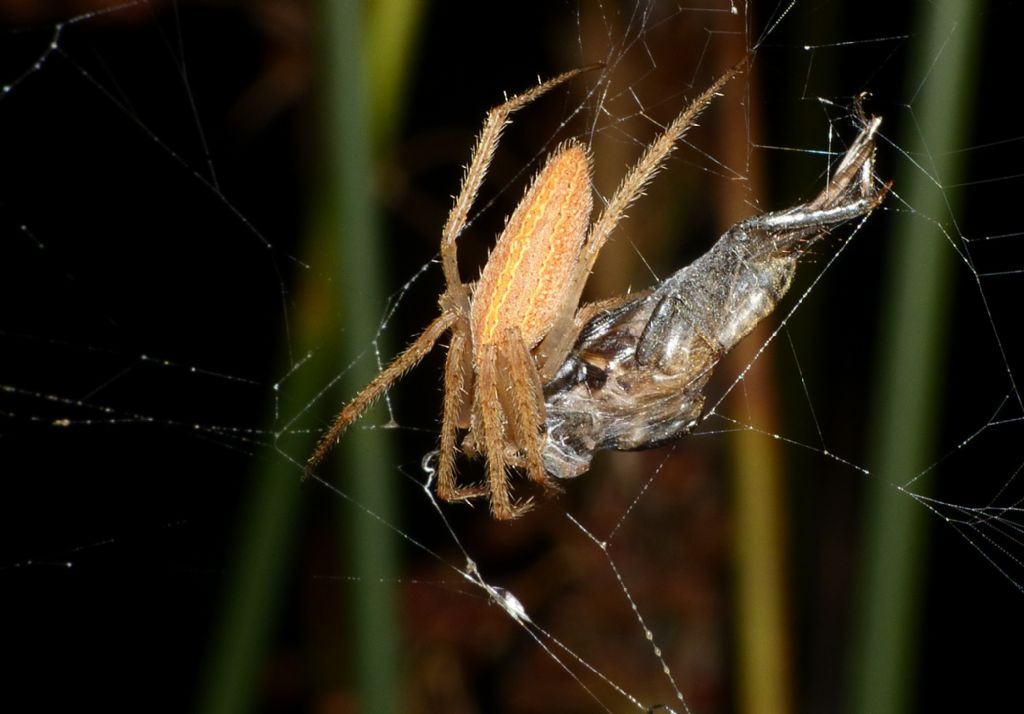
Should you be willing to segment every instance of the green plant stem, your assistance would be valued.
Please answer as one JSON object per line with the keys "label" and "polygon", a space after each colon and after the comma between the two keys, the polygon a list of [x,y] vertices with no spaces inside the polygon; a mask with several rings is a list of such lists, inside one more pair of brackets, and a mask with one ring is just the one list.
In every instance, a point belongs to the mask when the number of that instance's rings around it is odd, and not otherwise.
{"label": "green plant stem", "polygon": [[[354,0],[326,0],[321,6],[321,123],[324,149],[317,194],[311,204],[308,254],[318,269],[316,278],[298,286],[294,343],[297,354],[316,346],[324,373],[313,368],[296,371],[280,393],[280,413],[298,414],[324,383],[371,345],[386,294],[374,197],[376,157],[393,142],[423,3],[416,0],[381,0],[366,8]],[[241,512],[234,556],[226,583],[223,609],[196,709],[207,714],[233,714],[252,711],[293,548],[301,490],[299,469],[285,459],[263,459]],[[347,661],[353,664],[362,711],[396,711],[400,677],[397,613],[394,589],[396,566],[395,540],[382,536],[377,523],[351,508],[345,508],[343,550],[351,557],[346,569],[357,578],[350,611],[355,632]],[[352,429],[343,443],[344,487],[356,502],[392,523],[395,519],[392,471],[382,467],[393,450],[384,430]],[[337,400],[323,400],[325,410],[359,390],[376,372],[374,360],[364,358],[347,374]],[[343,335],[345,346],[338,346],[329,335]],[[327,285],[320,276],[324,273],[339,276]],[[364,47],[364,33],[369,39],[370,53]]]}
{"label": "green plant stem", "polygon": [[[377,158],[373,149],[391,143],[405,75],[417,15],[411,3],[398,0],[365,4],[352,0],[324,0],[322,11],[324,34],[322,39],[323,73],[321,80],[324,134],[324,179],[326,202],[319,202],[315,224],[327,230],[320,237],[338,242],[339,252],[335,273],[344,328],[339,364],[355,364],[342,381],[346,396],[354,394],[374,377],[379,368],[373,359],[357,359],[375,339],[380,312],[386,302],[385,257],[376,210],[374,192]],[[355,579],[350,610],[353,629],[351,656],[362,712],[398,712],[401,672],[396,584],[398,572],[397,541],[383,533],[378,520],[347,506],[341,513],[343,528],[341,535]],[[387,430],[354,428],[347,433],[341,449],[343,470],[339,477],[355,502],[388,523],[397,523],[396,476],[388,456],[396,450]]]}
{"label": "green plant stem", "polygon": [[961,182],[962,154],[954,151],[963,145],[970,123],[980,3],[943,0],[939,2],[919,2],[915,56],[910,68],[912,123],[905,127],[901,143],[925,170],[903,162],[905,169],[896,175],[895,188],[910,207],[896,214],[886,265],[890,266],[883,293],[884,316],[871,413],[874,423],[868,463],[873,474],[867,496],[862,569],[859,597],[861,612],[854,643],[849,712],[879,714],[912,711],[915,684],[927,541],[926,511],[893,485],[904,484],[933,461],[940,412],[954,253],[933,218],[948,227],[957,205],[957,191],[937,188],[934,181],[950,187]]}

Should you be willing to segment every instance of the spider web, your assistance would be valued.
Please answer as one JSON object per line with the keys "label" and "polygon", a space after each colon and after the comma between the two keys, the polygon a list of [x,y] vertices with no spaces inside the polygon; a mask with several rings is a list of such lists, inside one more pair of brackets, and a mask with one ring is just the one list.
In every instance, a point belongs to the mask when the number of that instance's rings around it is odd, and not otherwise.
{"label": "spider web", "polygon": [[[775,702],[766,691],[747,694],[743,549],[764,540],[779,556],[787,631],[775,673],[794,709],[833,710],[850,705],[875,552],[910,547],[908,587],[881,569],[881,592],[908,599],[913,697],[922,709],[991,706],[1012,695],[1015,664],[977,634],[995,632],[1012,648],[1019,640],[1022,590],[1019,297],[1024,276],[1021,222],[1014,204],[1024,143],[1000,76],[1011,60],[1018,12],[1003,5],[969,17],[937,9],[928,15],[944,43],[915,57],[931,28],[891,4],[789,3],[603,3],[486,11],[446,4],[425,13],[403,121],[372,185],[387,214],[380,235],[393,291],[359,314],[316,302],[343,286],[322,243],[307,245],[320,149],[314,136],[315,15],[283,1],[245,6],[67,2],[51,15],[14,1],[0,4],[7,27],[0,49],[3,315],[0,325],[0,463],[4,477],[2,558],[11,698],[31,695],[42,709],[85,701],[213,711],[219,691],[246,691],[237,708],[354,710],[387,703],[403,711],[726,711]],[[389,496],[363,490],[350,464],[302,485],[302,463],[333,410],[434,315],[442,275],[431,255],[480,119],[503,96],[574,65],[602,60],[606,67],[520,112],[504,140],[459,250],[464,275],[472,275],[530,176],[559,141],[580,136],[594,152],[597,200],[606,199],[639,151],[699,90],[753,49],[754,67],[716,102],[606,246],[587,290],[591,300],[649,286],[701,254],[732,221],[813,197],[854,134],[853,98],[869,90],[868,111],[884,117],[878,175],[896,182],[882,210],[818,244],[774,317],[717,368],[698,431],[675,445],[647,452],[603,454],[564,494],[513,524],[494,523],[482,509],[438,503],[429,488],[438,426],[440,353],[428,357],[352,432],[386,439],[369,478],[395,489]],[[907,385],[884,381],[901,334],[914,330],[886,287],[909,234],[940,255],[939,339]],[[949,111],[970,110],[969,137],[941,149],[922,143],[924,96],[973,22],[981,26],[974,95]],[[880,442],[903,440],[917,400],[934,425],[922,453],[896,470],[878,469]],[[743,495],[776,501],[785,524],[753,531],[743,520]],[[360,319],[372,326],[347,358],[331,346]],[[361,663],[399,661],[399,685]],[[376,622],[366,600],[384,602],[398,617]],[[356,649],[361,640],[384,642],[382,654]],[[927,295],[927,285],[910,282],[910,299]]]}

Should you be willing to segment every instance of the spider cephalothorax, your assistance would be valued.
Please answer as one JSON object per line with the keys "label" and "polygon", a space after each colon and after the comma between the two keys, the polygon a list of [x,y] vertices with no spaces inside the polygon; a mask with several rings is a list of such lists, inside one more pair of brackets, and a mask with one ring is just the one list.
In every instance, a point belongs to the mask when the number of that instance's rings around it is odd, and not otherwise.
{"label": "spider cephalothorax", "polygon": [[[542,461],[546,440],[546,417],[543,387],[554,375],[574,344],[583,322],[576,313],[583,287],[600,250],[621,218],[693,122],[737,70],[725,74],[681,112],[645,150],[588,230],[592,201],[590,160],[583,146],[572,140],[550,155],[510,217],[476,284],[461,281],[455,246],[510,115],[549,90],[581,73],[585,68],[563,74],[507,101],[489,111],[457,197],[442,232],[440,253],[447,288],[439,300],[441,315],[340,412],[307,464],[307,471],[316,467],[344,431],[393,382],[423,358],[442,334],[452,331],[445,367],[443,408],[437,481],[438,496],[449,501],[489,496],[492,514],[499,519],[515,518],[529,508],[530,501],[515,502],[510,494],[507,473],[510,467],[523,468],[530,479],[550,491],[556,488]],[[486,483],[461,488],[456,482],[455,461],[459,428],[469,428],[462,444],[467,452],[486,458]]]}

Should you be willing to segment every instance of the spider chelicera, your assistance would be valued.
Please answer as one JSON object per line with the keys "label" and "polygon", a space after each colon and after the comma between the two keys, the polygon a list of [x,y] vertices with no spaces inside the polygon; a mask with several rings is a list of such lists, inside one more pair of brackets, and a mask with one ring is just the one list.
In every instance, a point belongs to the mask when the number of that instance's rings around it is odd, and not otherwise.
{"label": "spider chelicera", "polygon": [[[447,502],[487,496],[495,519],[513,519],[531,508],[531,499],[515,500],[510,493],[509,468],[523,468],[529,479],[551,493],[559,488],[545,469],[546,415],[543,385],[551,379],[571,349],[584,322],[577,312],[584,285],[602,246],[623,216],[698,116],[740,68],[729,70],[691,103],[646,148],[588,230],[592,203],[590,156],[580,142],[568,141],[552,153],[511,215],[477,282],[463,282],[458,269],[456,243],[489,167],[502,132],[514,112],[591,67],[585,67],[559,75],[489,110],[458,193],[442,232],[440,252],[446,287],[439,299],[441,314],[339,413],[307,463],[307,474],[316,468],[342,434],[393,382],[420,361],[446,331],[451,333],[444,373],[444,394],[436,493]],[[486,458],[486,481],[476,485],[458,486],[455,465],[459,429],[469,429],[460,444],[467,453]]]}

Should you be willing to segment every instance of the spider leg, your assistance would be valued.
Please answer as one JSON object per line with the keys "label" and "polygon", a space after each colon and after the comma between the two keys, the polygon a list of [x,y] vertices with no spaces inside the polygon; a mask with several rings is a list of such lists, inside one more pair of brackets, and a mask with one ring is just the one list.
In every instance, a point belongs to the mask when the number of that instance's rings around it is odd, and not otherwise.
{"label": "spider leg", "polygon": [[510,420],[516,441],[525,453],[526,469],[529,478],[542,486],[549,492],[560,492],[560,487],[548,474],[544,466],[542,455],[544,440],[545,411],[543,389],[534,359],[515,328],[510,328],[506,334],[506,341],[500,350],[509,366],[508,372],[513,408],[513,416]]}
{"label": "spider leg", "polygon": [[635,164],[626,174],[594,224],[583,248],[571,288],[566,291],[564,304],[554,325],[537,352],[542,355],[541,378],[546,382],[551,378],[571,348],[575,335],[573,329],[573,316],[582,294],[583,288],[601,249],[618,223],[635,200],[642,194],[644,189],[695,121],[729,81],[739,72],[746,59],[724,74],[687,106],[647,148]]}
{"label": "spider leg", "polygon": [[457,329],[453,330],[445,365],[444,392],[437,487],[438,496],[448,502],[469,499],[486,495],[487,491],[485,485],[459,488],[456,484],[456,464],[458,420],[466,394],[464,365],[467,346],[468,329]]}
{"label": "spider leg", "polygon": [[478,355],[476,404],[476,409],[483,432],[483,444],[486,456],[486,466],[492,516],[500,520],[507,520],[518,517],[527,511],[531,505],[529,501],[521,504],[512,502],[506,470],[506,460],[504,431],[505,427],[501,420],[502,408],[498,392],[497,375],[497,348],[495,344],[482,345]]}
{"label": "spider leg", "polygon": [[615,227],[635,200],[642,194],[643,190],[700,115],[720,93],[726,84],[739,73],[744,61],[726,72],[686,107],[646,149],[640,158],[624,177],[596,222],[584,247],[579,276],[584,279],[588,275],[599,252]]}
{"label": "spider leg", "polygon": [[505,101],[488,112],[464,175],[458,195],[454,202],[442,232],[441,251],[443,269],[449,290],[465,291],[459,276],[455,246],[455,241],[465,226],[470,208],[474,202],[491,163],[503,130],[510,122],[510,115],[554,88],[578,75],[602,65],[591,65],[563,73]]}
{"label": "spider leg", "polygon": [[322,437],[306,465],[305,476],[309,477],[350,424],[356,420],[390,385],[421,360],[430,351],[437,340],[457,320],[457,314],[450,312],[444,312],[433,321],[416,340],[412,343],[366,386],[337,416],[329,429]]}

